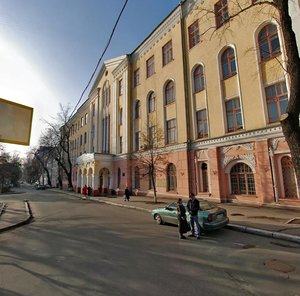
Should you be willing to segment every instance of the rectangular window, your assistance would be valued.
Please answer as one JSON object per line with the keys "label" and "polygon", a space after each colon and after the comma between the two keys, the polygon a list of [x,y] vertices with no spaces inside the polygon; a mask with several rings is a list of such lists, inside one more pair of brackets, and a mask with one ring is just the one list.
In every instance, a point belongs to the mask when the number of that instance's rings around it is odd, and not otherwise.
{"label": "rectangular window", "polygon": [[241,113],[240,102],[239,98],[234,98],[236,99],[232,99],[225,102],[226,109],[227,127],[227,131],[230,132],[236,131],[243,128],[242,117]]}
{"label": "rectangular window", "polygon": [[140,131],[139,131],[135,133],[135,149],[136,151],[140,150]]}
{"label": "rectangular window", "polygon": [[139,68],[135,70],[134,73],[134,87],[138,86],[140,83],[140,70]]}
{"label": "rectangular window", "polygon": [[193,24],[188,27],[189,45],[189,47],[190,49],[200,42],[200,36],[199,29],[198,20],[193,23]]}
{"label": "rectangular window", "polygon": [[172,119],[172,120],[167,121],[167,144],[171,144],[176,142],[176,119]]}
{"label": "rectangular window", "polygon": [[150,57],[146,62],[146,68],[147,72],[146,73],[146,77],[148,78],[154,74],[155,73],[154,60],[154,56]]}
{"label": "rectangular window", "polygon": [[123,115],[123,110],[124,109],[120,108],[119,117],[119,125],[122,125]]}
{"label": "rectangular window", "polygon": [[123,95],[123,79],[120,79],[119,82],[119,87],[118,92],[119,90],[119,96]]}
{"label": "rectangular window", "polygon": [[200,138],[204,138],[208,136],[207,116],[207,114],[206,109],[203,110],[201,110],[196,113],[197,119],[197,137]]}
{"label": "rectangular window", "polygon": [[80,147],[82,144],[83,140],[83,136],[81,134],[80,136]]}
{"label": "rectangular window", "polygon": [[162,47],[163,64],[163,66],[164,66],[173,60],[172,42],[172,41],[170,41]]}
{"label": "rectangular window", "polygon": [[224,23],[228,21],[229,17],[228,6],[227,0],[219,0],[215,5],[215,10],[216,26],[217,28],[221,27]]}
{"label": "rectangular window", "polygon": [[88,114],[86,112],[84,119],[84,124],[86,125],[88,122]]}
{"label": "rectangular window", "polygon": [[280,82],[269,86],[265,88],[266,98],[268,111],[269,123],[272,123],[280,121],[280,117],[286,112],[286,110],[288,103],[288,97],[287,90],[285,82]]}

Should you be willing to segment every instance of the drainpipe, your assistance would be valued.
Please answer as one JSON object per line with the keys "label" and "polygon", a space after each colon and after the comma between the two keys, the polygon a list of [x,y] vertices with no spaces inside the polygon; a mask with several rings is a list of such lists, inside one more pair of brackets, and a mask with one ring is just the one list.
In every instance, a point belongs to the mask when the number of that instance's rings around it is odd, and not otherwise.
{"label": "drainpipe", "polygon": [[273,181],[273,185],[274,195],[275,203],[278,203],[279,199],[278,194],[278,190],[276,178],[275,172],[274,155],[274,151],[272,147],[269,148],[269,152],[271,167],[272,177]]}
{"label": "drainpipe", "polygon": [[189,107],[188,74],[188,66],[186,54],[187,52],[185,23],[184,22],[183,9],[182,9],[184,2],[185,1],[181,1],[180,5],[181,11],[181,35],[182,41],[181,39],[182,48],[183,70],[185,97],[186,118],[186,122],[187,144],[187,160],[188,176],[189,190],[189,194],[191,193],[193,188],[192,183],[192,175],[191,171],[192,165],[191,153],[190,124],[190,112]]}

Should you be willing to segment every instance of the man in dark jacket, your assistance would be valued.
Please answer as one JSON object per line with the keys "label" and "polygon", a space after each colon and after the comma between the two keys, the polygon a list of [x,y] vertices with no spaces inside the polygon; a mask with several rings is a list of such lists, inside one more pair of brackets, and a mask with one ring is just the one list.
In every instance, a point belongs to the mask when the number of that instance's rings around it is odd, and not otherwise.
{"label": "man in dark jacket", "polygon": [[189,212],[190,216],[190,219],[191,233],[190,237],[195,237],[195,225],[193,224],[196,224],[197,230],[197,239],[200,239],[200,236],[201,230],[198,218],[198,212],[200,208],[200,204],[198,199],[196,199],[194,194],[192,192],[189,197],[189,200],[187,204],[187,208]]}

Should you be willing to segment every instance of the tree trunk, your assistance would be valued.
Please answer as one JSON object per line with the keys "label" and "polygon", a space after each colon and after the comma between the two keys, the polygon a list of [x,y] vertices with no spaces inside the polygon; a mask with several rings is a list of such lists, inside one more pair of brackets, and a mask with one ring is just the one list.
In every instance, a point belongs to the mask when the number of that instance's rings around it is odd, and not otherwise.
{"label": "tree trunk", "polygon": [[289,76],[290,84],[290,95],[286,113],[281,122],[283,133],[289,146],[297,180],[298,194],[300,191],[300,131],[299,124],[300,102],[300,59],[295,35],[292,28],[292,22],[289,14],[288,1],[274,0],[274,3],[277,5],[280,18],[280,22],[285,46],[285,50],[287,58],[287,72]]}
{"label": "tree trunk", "polygon": [[156,205],[157,201],[156,186],[154,178],[154,174],[152,172],[151,177],[152,182],[154,193],[154,202]]}

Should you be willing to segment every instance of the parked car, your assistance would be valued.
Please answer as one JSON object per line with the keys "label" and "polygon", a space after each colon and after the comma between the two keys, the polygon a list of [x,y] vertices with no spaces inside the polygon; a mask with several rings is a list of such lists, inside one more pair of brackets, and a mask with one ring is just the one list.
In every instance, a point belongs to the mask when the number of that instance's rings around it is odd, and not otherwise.
{"label": "parked car", "polygon": [[[225,226],[229,223],[229,218],[227,217],[227,213],[226,209],[221,208],[214,204],[205,200],[200,200],[200,209],[198,213],[198,217],[201,228],[201,230],[205,232],[219,229]],[[157,208],[152,211],[152,216],[156,222],[160,225],[166,223],[174,224],[178,225],[177,214],[177,206],[176,202],[174,202],[163,208]],[[187,219],[189,222],[189,214],[186,207]],[[183,202],[183,206],[187,207],[187,203]]]}
{"label": "parked car", "polygon": [[36,185],[35,189],[36,187],[36,190],[45,190],[46,189],[46,185],[41,184],[37,184],[39,185]]}

